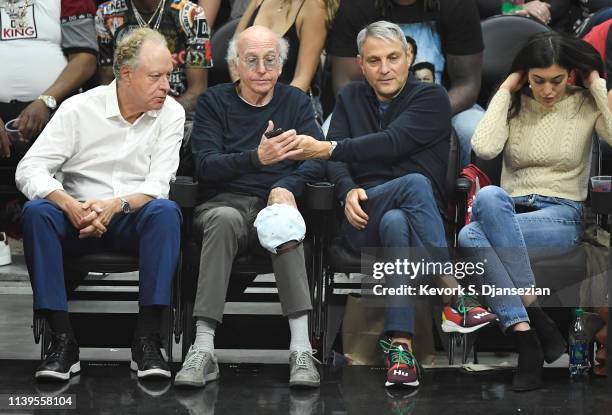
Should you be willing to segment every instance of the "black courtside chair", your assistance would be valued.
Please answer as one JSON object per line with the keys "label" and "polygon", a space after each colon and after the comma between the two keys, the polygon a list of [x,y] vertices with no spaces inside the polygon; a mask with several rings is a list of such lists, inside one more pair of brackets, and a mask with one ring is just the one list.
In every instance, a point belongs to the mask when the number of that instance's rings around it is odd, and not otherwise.
{"label": "black courtside chair", "polygon": [[[96,253],[78,256],[66,256],[64,260],[65,280],[71,321],[79,347],[130,347],[135,327],[138,310],[138,279],[124,275],[114,275],[136,272],[139,268],[139,256],[118,252],[105,251]],[[171,303],[164,324],[166,333],[162,338],[168,361],[172,362],[173,339],[180,340],[180,328],[175,324],[179,319],[182,254],[173,280]],[[48,325],[43,317],[35,312],[32,325],[35,343],[41,342],[41,359],[44,359],[50,339]],[[172,183],[170,197],[184,210],[195,204]],[[98,327],[112,327],[112,330],[99,330]],[[181,233],[186,233],[182,228]],[[172,194],[173,189],[176,196]]]}
{"label": "black courtside chair", "polygon": [[[319,239],[315,245],[315,253],[313,265],[313,270],[317,275],[313,289],[316,294],[315,297],[313,321],[313,339],[321,354],[322,361],[328,362],[332,355],[331,350],[340,327],[345,304],[347,291],[361,288],[359,284],[345,284],[339,285],[334,278],[336,273],[345,274],[362,273],[361,255],[351,250],[343,244],[342,236],[338,234],[338,215],[343,215],[342,210],[336,201],[333,191],[333,185],[329,184],[329,190],[325,193],[321,185],[309,186],[306,191],[318,195],[313,198],[313,208],[319,211],[320,220],[318,224],[323,229],[316,235]],[[447,237],[451,254],[456,241],[456,221],[464,213],[457,210],[455,201],[456,181],[459,172],[458,165],[459,143],[455,132],[453,129],[450,137],[449,158],[445,183],[445,191],[449,207],[446,220]]]}
{"label": "black courtside chair", "polygon": [[[257,277],[263,274],[271,274],[273,270],[269,252],[260,247],[253,247],[248,252],[239,253],[232,265],[231,277],[227,295],[224,322],[216,334],[216,347],[232,349],[240,348],[259,349],[285,348],[289,337],[285,321],[275,312],[270,311],[268,305],[278,302],[278,297],[273,280],[258,281]],[[197,183],[193,183],[190,188],[184,187],[183,192],[194,204],[182,203],[184,225],[182,239],[182,261],[180,295],[175,334],[178,338],[183,335],[182,352],[183,359],[195,337],[195,322],[193,316],[193,311],[199,273],[201,241],[193,231],[193,209],[197,193]],[[316,293],[313,289],[316,283],[313,270],[314,256],[312,247],[320,243],[317,234],[321,228],[316,213],[311,207],[312,203],[306,195],[298,204],[307,224],[307,233],[304,242],[305,260],[313,304],[317,302]],[[224,334],[232,329],[267,334],[256,336],[248,336],[248,343]],[[231,304],[235,308],[228,314],[228,308]],[[312,315],[309,321],[312,327],[313,321]],[[262,312],[253,313],[254,309]]]}
{"label": "black courtside chair", "polygon": [[479,103],[485,108],[492,94],[508,73],[512,62],[517,53],[529,37],[538,33],[550,31],[549,27],[533,19],[521,16],[507,15],[500,15],[491,17],[482,21],[481,25],[484,44],[482,75]]}

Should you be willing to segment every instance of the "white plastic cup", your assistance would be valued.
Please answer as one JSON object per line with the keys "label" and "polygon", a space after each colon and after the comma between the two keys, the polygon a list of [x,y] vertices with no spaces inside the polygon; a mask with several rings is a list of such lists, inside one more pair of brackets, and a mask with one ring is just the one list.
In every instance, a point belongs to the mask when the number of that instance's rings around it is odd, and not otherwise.
{"label": "white plastic cup", "polygon": [[17,120],[18,119],[13,119],[5,123],[5,129],[9,138],[12,142],[14,142],[18,140],[23,140],[22,136],[15,124],[16,124]]}
{"label": "white plastic cup", "polygon": [[18,154],[23,154],[29,149],[30,145],[30,140],[24,138],[19,130],[16,126],[17,119],[13,119],[5,123],[5,130],[12,144],[12,151]]}

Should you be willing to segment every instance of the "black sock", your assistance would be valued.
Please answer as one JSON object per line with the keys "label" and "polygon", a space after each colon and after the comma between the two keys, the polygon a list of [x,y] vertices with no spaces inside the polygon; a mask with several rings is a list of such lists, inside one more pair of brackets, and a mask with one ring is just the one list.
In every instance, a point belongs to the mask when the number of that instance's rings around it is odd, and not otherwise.
{"label": "black sock", "polygon": [[64,311],[52,310],[44,310],[43,314],[46,318],[52,331],[57,334],[62,333],[66,333],[70,338],[75,339],[74,334],[70,321],[68,312]]}
{"label": "black sock", "polygon": [[162,310],[164,310],[166,306],[140,306],[137,323],[135,337],[140,337],[144,335],[155,334],[159,334],[161,321],[161,316]]}

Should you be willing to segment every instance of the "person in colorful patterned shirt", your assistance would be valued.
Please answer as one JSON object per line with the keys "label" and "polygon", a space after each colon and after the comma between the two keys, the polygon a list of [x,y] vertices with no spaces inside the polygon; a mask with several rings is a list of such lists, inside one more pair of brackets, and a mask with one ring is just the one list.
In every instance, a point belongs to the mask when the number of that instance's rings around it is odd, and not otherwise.
{"label": "person in colorful patterned shirt", "polygon": [[170,77],[171,94],[184,108],[187,113],[193,112],[198,96],[207,88],[207,68],[212,67],[212,57],[210,45],[210,30],[203,8],[188,0],[109,0],[98,7],[95,20],[100,51],[98,75],[101,83],[107,84],[113,80],[112,69],[113,52],[117,43],[124,34],[137,27],[149,27],[160,32],[166,38],[174,63],[174,69]]}

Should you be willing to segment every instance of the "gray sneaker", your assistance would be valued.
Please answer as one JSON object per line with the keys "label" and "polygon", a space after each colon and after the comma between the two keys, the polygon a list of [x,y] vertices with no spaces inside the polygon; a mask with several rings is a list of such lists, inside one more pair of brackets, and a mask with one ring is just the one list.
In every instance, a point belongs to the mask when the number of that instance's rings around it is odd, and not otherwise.
{"label": "gray sneaker", "polygon": [[314,362],[321,363],[317,359],[313,357],[312,352],[302,351],[293,351],[290,355],[290,379],[289,381],[290,387],[320,387],[320,376]]}
{"label": "gray sneaker", "polygon": [[187,354],[181,370],[177,374],[174,381],[174,386],[204,387],[206,383],[219,379],[219,369],[218,362],[215,356],[209,352],[202,349],[199,349],[192,345]]}

